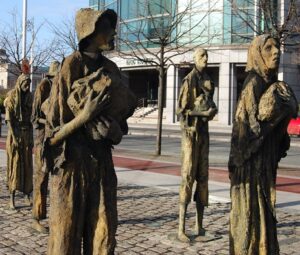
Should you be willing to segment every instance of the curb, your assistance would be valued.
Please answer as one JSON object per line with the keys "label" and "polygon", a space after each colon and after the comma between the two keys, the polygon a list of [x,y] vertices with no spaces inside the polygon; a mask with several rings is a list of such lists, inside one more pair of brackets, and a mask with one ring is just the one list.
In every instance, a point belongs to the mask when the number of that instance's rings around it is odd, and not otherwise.
{"label": "curb", "polygon": [[[156,134],[148,131],[142,132],[144,131],[134,131],[130,132],[129,130],[128,135],[146,136],[156,136]],[[177,138],[181,139],[182,136],[181,135],[173,134],[162,134],[162,137],[169,138]],[[230,138],[210,138],[210,141],[230,142]],[[300,142],[291,142],[290,145],[292,147],[300,147]]]}

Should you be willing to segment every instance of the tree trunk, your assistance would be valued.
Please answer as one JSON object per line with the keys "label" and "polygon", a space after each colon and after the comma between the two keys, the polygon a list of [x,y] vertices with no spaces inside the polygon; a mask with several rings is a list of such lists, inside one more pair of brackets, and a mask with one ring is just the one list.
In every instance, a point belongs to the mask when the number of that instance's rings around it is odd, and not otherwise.
{"label": "tree trunk", "polygon": [[165,83],[164,76],[164,67],[162,66],[160,66],[159,71],[159,77],[158,96],[158,116],[157,129],[156,148],[156,155],[161,155],[161,147],[162,129],[162,125],[163,111],[163,107],[164,89],[164,81]]}

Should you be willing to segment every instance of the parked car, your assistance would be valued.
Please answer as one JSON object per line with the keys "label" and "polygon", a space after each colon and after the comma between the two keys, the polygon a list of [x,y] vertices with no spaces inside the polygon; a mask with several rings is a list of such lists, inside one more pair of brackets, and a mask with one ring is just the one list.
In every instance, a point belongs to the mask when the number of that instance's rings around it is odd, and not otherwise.
{"label": "parked car", "polygon": [[299,116],[295,119],[291,119],[291,120],[288,126],[288,130],[287,130],[289,135],[293,135],[300,136],[300,116]]}

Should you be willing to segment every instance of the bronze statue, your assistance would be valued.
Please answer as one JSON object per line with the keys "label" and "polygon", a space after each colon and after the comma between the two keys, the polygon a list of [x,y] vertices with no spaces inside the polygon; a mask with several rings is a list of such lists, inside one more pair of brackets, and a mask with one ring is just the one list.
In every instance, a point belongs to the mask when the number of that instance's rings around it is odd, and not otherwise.
{"label": "bronze statue", "polygon": [[46,228],[40,224],[40,220],[45,219],[46,217],[47,192],[48,188],[48,184],[49,170],[45,164],[43,168],[42,154],[43,148],[43,144],[45,133],[45,127],[46,117],[42,109],[42,104],[46,101],[49,96],[52,84],[52,80],[57,73],[58,72],[60,63],[57,61],[53,61],[50,65],[48,74],[46,76],[40,83],[37,87],[35,93],[33,103],[31,120],[33,124],[36,131],[35,136],[35,171],[33,187],[33,206],[32,210],[33,218],[33,222],[32,227],[38,231],[44,233],[48,232]]}
{"label": "bronze statue", "polygon": [[[44,154],[48,167],[51,171],[50,214],[49,219],[50,233],[48,245],[48,255],[67,254],[80,254],[83,247],[83,254],[114,254],[116,242],[115,235],[117,227],[117,203],[116,199],[117,179],[112,159],[111,145],[120,141],[120,132],[127,133],[126,119],[132,114],[134,109],[120,103],[125,108],[122,117],[117,120],[108,114],[114,100],[124,100],[119,96],[111,92],[111,88],[117,86],[121,90],[120,80],[120,72],[116,64],[102,55],[102,51],[114,49],[114,39],[117,20],[117,15],[113,10],[97,11],[88,8],[79,10],[76,15],[76,29],[79,42],[79,50],[64,59],[58,75],[54,78],[47,107]],[[96,87],[92,85],[98,81],[105,86]],[[81,92],[79,98],[74,98],[74,94]],[[96,72],[95,76],[91,75]]]}
{"label": "bronze statue", "polygon": [[208,162],[209,144],[208,121],[212,119],[218,111],[213,101],[214,85],[210,78],[205,71],[207,64],[208,56],[206,50],[200,48],[195,50],[194,55],[195,68],[184,78],[179,95],[177,112],[181,117],[182,141],[181,149],[182,159],[181,173],[182,179],[179,197],[180,201],[179,208],[179,219],[178,240],[185,242],[191,241],[185,232],[185,222],[187,207],[191,199],[193,186],[196,180],[196,189],[194,195],[194,200],[196,203],[196,208],[197,212],[195,230],[196,235],[204,235],[205,231],[202,224],[203,220],[204,207],[208,205]]}
{"label": "bronze statue", "polygon": [[8,126],[8,133],[6,142],[7,160],[7,182],[10,194],[10,199],[9,206],[11,209],[15,209],[15,191],[17,190],[23,192],[26,198],[26,203],[30,206],[30,194],[33,188],[32,183],[33,172],[32,161],[33,135],[32,125],[30,121],[32,102],[32,96],[29,90],[31,81],[27,74],[21,74],[18,78],[14,89],[9,92],[4,102],[4,104],[6,111],[5,119]]}
{"label": "bronze statue", "polygon": [[298,108],[296,99],[291,89],[283,82],[277,81],[277,72],[279,64],[280,54],[279,42],[269,35],[260,35],[253,40],[249,48],[246,71],[248,72],[237,106],[233,127],[229,165],[231,188],[230,235],[230,253],[235,255],[266,254],[279,255],[279,247],[277,237],[275,208],[276,192],[276,173],[279,162],[289,148],[290,141],[287,131],[287,126],[291,118],[297,114]]}

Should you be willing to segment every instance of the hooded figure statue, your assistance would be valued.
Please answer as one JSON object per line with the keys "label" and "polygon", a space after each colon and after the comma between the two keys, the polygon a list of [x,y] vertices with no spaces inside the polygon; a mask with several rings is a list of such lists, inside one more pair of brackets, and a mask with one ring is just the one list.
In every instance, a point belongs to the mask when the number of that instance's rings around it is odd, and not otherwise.
{"label": "hooded figure statue", "polygon": [[33,169],[32,164],[33,131],[30,120],[32,104],[32,96],[29,90],[31,81],[28,75],[21,74],[18,78],[14,89],[9,92],[4,102],[4,104],[6,111],[5,120],[8,126],[8,132],[6,144],[7,158],[7,182],[11,197],[10,202],[10,207],[11,209],[15,208],[14,199],[16,190],[23,192],[27,197],[27,203],[30,204],[29,196],[33,189],[32,184]]}
{"label": "hooded figure statue", "polygon": [[[96,78],[93,82],[103,78],[103,75],[95,76],[91,75],[101,69],[105,75],[105,80],[120,81],[121,77],[119,70],[115,63],[102,55],[102,51],[114,49],[114,39],[117,16],[113,10],[97,11],[90,9],[80,9],[76,15],[76,28],[80,49],[64,59],[58,75],[54,78],[47,108],[44,147],[43,155],[52,174],[50,191],[50,216],[49,220],[50,232],[48,247],[48,255],[62,254],[67,255],[75,255],[80,254],[83,247],[83,254],[114,254],[116,242],[115,237],[117,226],[117,203],[116,199],[117,179],[113,164],[111,150],[113,142],[112,137],[118,137],[122,129],[121,123],[105,114],[106,110],[110,106],[109,88],[96,91],[83,89],[82,97],[69,104],[68,100],[74,91],[82,91],[80,86],[84,87],[90,84],[89,78],[85,81],[85,77]],[[101,139],[95,139],[90,135],[87,123],[93,122],[96,118],[102,121],[97,124],[97,133]],[[132,110],[121,120],[125,122]]]}
{"label": "hooded figure statue", "polygon": [[278,82],[277,75],[280,54],[279,43],[269,35],[262,35],[254,38],[249,48],[246,71],[248,72],[237,106],[233,127],[229,165],[231,188],[230,235],[230,254],[241,255],[259,254],[264,255],[279,255],[279,247],[277,237],[275,208],[276,194],[275,186],[278,162],[286,155],[290,142],[287,132],[287,126],[291,118],[297,114],[297,101],[291,89],[283,82]]}
{"label": "hooded figure statue", "polygon": [[35,172],[33,184],[33,206],[32,210],[33,218],[33,222],[32,227],[36,230],[43,233],[48,233],[47,229],[40,224],[39,221],[46,218],[47,198],[48,184],[49,170],[45,167],[43,167],[44,163],[42,156],[44,136],[45,136],[45,128],[46,116],[42,109],[43,102],[44,104],[49,96],[52,85],[53,78],[58,72],[61,64],[57,61],[53,61],[50,66],[45,78],[39,83],[35,91],[32,109],[32,113],[31,120],[34,126],[35,130],[35,151],[34,149],[35,157]]}

